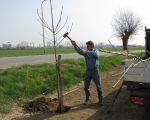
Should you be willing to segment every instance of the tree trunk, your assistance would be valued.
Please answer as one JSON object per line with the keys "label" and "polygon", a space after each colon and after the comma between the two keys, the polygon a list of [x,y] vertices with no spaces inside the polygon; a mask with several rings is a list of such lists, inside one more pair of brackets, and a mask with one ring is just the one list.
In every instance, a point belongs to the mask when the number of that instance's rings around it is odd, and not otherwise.
{"label": "tree trunk", "polygon": [[127,44],[128,46],[128,38],[123,37],[125,38],[122,39],[123,45],[123,50],[128,50]]}
{"label": "tree trunk", "polygon": [[57,69],[57,73],[58,71],[57,78],[57,86],[58,84],[57,88],[58,90],[57,89],[58,93],[59,107],[59,111],[61,114],[64,110],[63,99],[63,90],[62,85],[61,72],[61,64],[60,66],[61,62],[60,64],[61,60],[61,55],[58,55],[58,61],[57,66],[58,64]]}

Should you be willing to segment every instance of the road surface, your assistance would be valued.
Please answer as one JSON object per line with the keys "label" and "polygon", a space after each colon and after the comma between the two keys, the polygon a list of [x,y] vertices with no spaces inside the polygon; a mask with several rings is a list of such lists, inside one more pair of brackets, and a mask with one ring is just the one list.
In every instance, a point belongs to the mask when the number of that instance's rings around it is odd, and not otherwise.
{"label": "road surface", "polygon": [[[32,65],[36,64],[49,63],[53,63],[55,62],[54,55],[35,55],[31,56],[27,56],[13,57],[4,57],[0,58],[0,69],[4,69],[9,68],[15,66],[19,66],[24,64],[28,64]],[[71,53],[73,54],[62,54],[62,59],[75,59],[82,58],[82,56],[76,53]],[[105,56],[110,55],[110,54],[102,52],[100,52],[100,56]],[[137,52],[139,51],[134,51]]]}

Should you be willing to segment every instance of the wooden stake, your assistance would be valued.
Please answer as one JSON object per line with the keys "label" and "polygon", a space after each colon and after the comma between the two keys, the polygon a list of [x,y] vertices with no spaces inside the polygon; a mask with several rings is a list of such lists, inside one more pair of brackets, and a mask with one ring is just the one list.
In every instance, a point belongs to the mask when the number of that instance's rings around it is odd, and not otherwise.
{"label": "wooden stake", "polygon": [[63,89],[62,85],[61,72],[61,66],[60,68],[61,64],[60,66],[61,62],[61,55],[58,55],[58,78],[57,76],[58,80],[58,94],[59,98],[57,99],[59,99],[60,111],[61,112],[65,111],[64,110],[63,99]]}

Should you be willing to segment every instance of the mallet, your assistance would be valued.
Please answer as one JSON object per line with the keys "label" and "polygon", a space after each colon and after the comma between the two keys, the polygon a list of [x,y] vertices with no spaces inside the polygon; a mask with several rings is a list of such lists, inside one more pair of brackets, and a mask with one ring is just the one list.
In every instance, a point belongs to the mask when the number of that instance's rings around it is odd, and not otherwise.
{"label": "mallet", "polygon": [[63,36],[64,38],[67,37],[70,41],[74,41],[67,35],[70,33],[66,32]]}
{"label": "mallet", "polygon": [[[66,32],[63,36],[64,38],[67,37],[71,42],[75,42],[67,35],[70,33]],[[76,47],[79,47],[77,48],[81,49],[77,44]]]}

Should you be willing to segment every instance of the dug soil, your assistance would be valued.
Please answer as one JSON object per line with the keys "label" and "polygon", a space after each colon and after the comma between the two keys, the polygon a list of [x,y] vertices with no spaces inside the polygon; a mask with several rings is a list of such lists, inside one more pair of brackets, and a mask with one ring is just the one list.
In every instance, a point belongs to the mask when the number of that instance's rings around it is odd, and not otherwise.
{"label": "dug soil", "polygon": [[[91,97],[92,104],[85,106],[83,103],[85,99],[84,88],[83,86],[83,82],[65,92],[64,93],[64,105],[66,106],[70,106],[71,108],[70,110],[64,113],[59,114],[61,113],[41,112],[34,112],[36,113],[30,112],[28,113],[24,112],[22,108],[15,105],[12,109],[12,112],[6,115],[2,115],[0,116],[0,120],[150,120],[150,107],[146,107],[141,105],[133,104],[129,102],[129,93],[124,85],[114,105],[112,113],[108,114],[108,110],[110,110],[110,107],[117,92],[121,84],[121,82],[120,81],[116,88],[112,88],[112,87],[118,80],[121,76],[121,72],[123,71],[123,68],[119,67],[111,71],[103,73],[101,73],[101,81],[103,90],[104,100],[104,106],[99,106],[97,97],[97,92],[94,83],[92,82],[90,87]],[[56,97],[53,95],[48,95],[50,96],[45,96],[48,97]]]}

